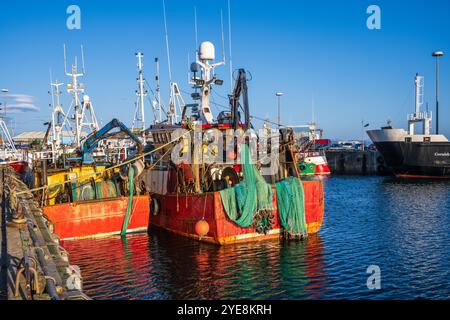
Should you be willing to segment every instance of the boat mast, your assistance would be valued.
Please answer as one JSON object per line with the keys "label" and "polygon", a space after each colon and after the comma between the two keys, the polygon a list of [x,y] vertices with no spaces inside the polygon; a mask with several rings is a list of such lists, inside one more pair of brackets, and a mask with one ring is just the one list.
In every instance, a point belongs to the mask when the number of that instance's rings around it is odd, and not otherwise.
{"label": "boat mast", "polygon": [[163,0],[163,13],[164,21],[165,39],[167,59],[168,64],[169,82],[170,92],[169,105],[167,115],[168,121],[170,124],[174,124],[177,122],[177,118],[174,94],[175,96],[175,90],[174,85],[172,81],[171,62],[170,57],[170,51],[168,34],[167,23],[165,3],[165,1]]}
{"label": "boat mast", "polygon": [[[92,130],[98,130],[99,128],[94,109],[90,99],[88,95],[84,95],[80,106],[79,93],[83,94],[85,91],[84,84],[78,82],[78,78],[85,75],[83,47],[81,45],[82,69],[82,73],[78,72],[77,58],[75,55],[75,62],[71,68],[71,73],[67,72],[66,61],[66,48],[64,44],[64,67],[66,76],[70,77],[71,81],[67,86],[67,91],[73,95],[74,111],[72,118],[75,122],[75,139],[76,147],[81,147],[81,141],[84,127],[87,127]],[[90,117],[88,120],[86,113],[88,110]]]}
{"label": "boat mast", "polygon": [[[61,135],[64,122],[62,119],[66,119],[66,116],[63,110],[62,106],[60,102],[60,96],[61,92],[59,88],[61,86],[65,83],[60,83],[56,80],[53,84],[52,78],[50,84],[51,89],[52,101],[52,125],[51,123],[52,129],[52,159],[55,164],[56,160],[56,152],[57,148],[61,145]],[[55,101],[55,96],[56,98],[56,104]]]}
{"label": "boat mast", "polygon": [[420,110],[423,105],[424,87],[424,77],[416,73],[415,80],[415,112],[408,115],[409,135],[414,135],[414,127],[416,122],[423,122],[423,135],[430,135],[430,127],[432,119],[431,112],[427,111],[423,112]]}
{"label": "boat mast", "polygon": [[0,160],[7,160],[11,156],[18,157],[19,154],[15,146],[6,124],[6,111],[7,107],[6,98],[6,94],[10,91],[7,89],[2,89],[1,92],[3,93],[4,99],[2,106],[4,113],[3,115],[0,115],[0,132],[2,145],[1,152],[2,150],[1,156],[3,159]]}
{"label": "boat mast", "polygon": [[143,133],[145,129],[145,111],[144,98],[147,94],[147,92],[144,88],[144,83],[145,81],[143,75],[143,67],[142,60],[143,56],[144,56],[142,52],[137,52],[136,56],[138,60],[138,90],[135,92],[138,98],[138,102],[136,105],[135,115],[132,128],[135,129],[141,129]]}
{"label": "boat mast", "polygon": [[201,43],[196,59],[196,64],[201,67],[201,79],[194,79],[195,84],[201,89],[201,121],[206,124],[211,124],[213,121],[213,116],[211,112],[210,105],[210,98],[211,86],[214,82],[214,84],[221,85],[224,81],[216,79],[216,76],[213,70],[217,67],[225,64],[225,60],[220,62],[211,64],[212,61],[215,60],[215,47],[210,41],[206,41]]}
{"label": "boat mast", "polygon": [[157,114],[155,114],[155,118],[159,124],[160,123],[162,122],[162,116],[161,99],[160,86],[159,67],[159,58],[157,57],[155,58],[156,70],[156,74],[155,78],[156,82],[156,87],[157,107]]}
{"label": "boat mast", "polygon": [[230,0],[228,0],[228,32],[229,58],[229,62],[230,82],[230,90],[232,90],[233,86],[233,72],[232,53],[232,38],[231,19],[231,9]]}

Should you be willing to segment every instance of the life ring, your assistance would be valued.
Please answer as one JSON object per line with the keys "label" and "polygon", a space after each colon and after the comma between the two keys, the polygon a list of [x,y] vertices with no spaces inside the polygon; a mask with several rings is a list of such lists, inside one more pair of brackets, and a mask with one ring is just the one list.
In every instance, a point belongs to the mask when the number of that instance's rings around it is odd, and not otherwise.
{"label": "life ring", "polygon": [[156,216],[158,215],[160,210],[160,206],[159,201],[155,198],[151,198],[150,205],[150,211],[152,215]]}

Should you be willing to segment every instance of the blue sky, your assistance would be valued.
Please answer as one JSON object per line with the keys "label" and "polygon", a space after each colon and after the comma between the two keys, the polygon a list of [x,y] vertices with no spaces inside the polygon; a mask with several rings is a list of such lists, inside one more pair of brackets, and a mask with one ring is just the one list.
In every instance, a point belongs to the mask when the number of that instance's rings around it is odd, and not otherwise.
{"label": "blue sky", "polygon": [[[411,1],[349,0],[345,1],[231,0],[233,62],[234,68],[243,67],[251,72],[252,78],[249,88],[251,114],[276,121],[277,112],[275,92],[283,90],[282,107],[282,122],[286,124],[303,124],[311,120],[313,99],[316,119],[329,138],[351,139],[361,137],[361,119],[365,120],[373,128],[384,125],[389,117],[395,126],[406,127],[406,113],[414,110],[414,76],[416,71],[425,76],[425,100],[433,111],[435,103],[435,64],[430,52],[441,49],[450,55],[450,4],[449,0]],[[137,73],[134,53],[138,50],[144,51],[144,70],[147,80],[153,84],[154,72],[154,57],[159,57],[161,62],[161,81],[164,100],[168,100],[168,76],[164,34],[162,0],[134,1],[13,1],[3,1],[0,10],[0,87],[5,87],[18,96],[8,98],[8,103],[18,105],[13,115],[16,133],[26,130],[43,129],[42,123],[50,118],[49,71],[51,67],[54,79],[67,83],[63,62],[63,44],[67,44],[69,61],[78,53],[80,44],[84,45],[87,76],[83,79],[99,118],[105,123],[115,116],[130,125],[133,116]],[[188,53],[193,60],[195,48],[194,6],[197,10],[200,41],[209,40],[216,44],[217,56],[221,56],[220,9],[224,10],[226,49],[228,54],[227,0],[166,0],[173,78],[185,92],[190,90],[187,84]],[[441,60],[440,131],[450,136],[450,62],[447,55]],[[66,7],[75,3],[81,7],[81,30],[67,30],[66,25]],[[381,30],[370,30],[366,28],[367,8],[371,3],[381,7]],[[227,66],[218,69],[216,73],[226,81],[218,93],[225,96],[229,91],[229,70]],[[62,102],[67,109],[71,99],[64,90]],[[214,100],[220,104],[227,104],[218,94]],[[151,109],[147,106],[147,119],[151,119]],[[213,107],[212,112],[220,111]]]}

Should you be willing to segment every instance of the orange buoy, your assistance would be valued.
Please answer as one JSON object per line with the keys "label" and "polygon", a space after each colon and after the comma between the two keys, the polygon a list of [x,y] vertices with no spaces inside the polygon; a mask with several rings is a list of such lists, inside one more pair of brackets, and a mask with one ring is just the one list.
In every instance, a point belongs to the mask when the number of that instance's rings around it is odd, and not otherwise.
{"label": "orange buoy", "polygon": [[195,226],[195,232],[201,237],[205,236],[208,234],[209,230],[209,226],[208,222],[203,219],[197,222]]}
{"label": "orange buoy", "polygon": [[227,159],[234,159],[232,160],[236,159],[236,153],[233,151],[231,151],[227,153]]}

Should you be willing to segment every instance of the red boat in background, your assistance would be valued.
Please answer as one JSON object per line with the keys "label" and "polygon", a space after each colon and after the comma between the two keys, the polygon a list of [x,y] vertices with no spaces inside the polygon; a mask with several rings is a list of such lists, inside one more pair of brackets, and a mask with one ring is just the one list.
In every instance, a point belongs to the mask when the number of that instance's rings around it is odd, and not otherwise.
{"label": "red boat in background", "polygon": [[28,163],[25,161],[12,161],[14,162],[9,162],[8,165],[12,167],[16,172],[22,175],[24,173],[28,166]]}

